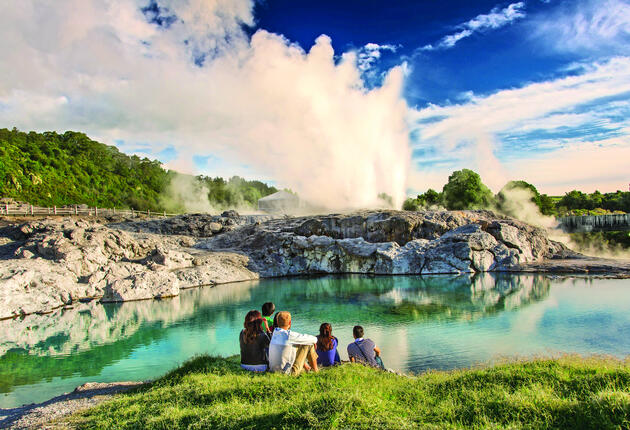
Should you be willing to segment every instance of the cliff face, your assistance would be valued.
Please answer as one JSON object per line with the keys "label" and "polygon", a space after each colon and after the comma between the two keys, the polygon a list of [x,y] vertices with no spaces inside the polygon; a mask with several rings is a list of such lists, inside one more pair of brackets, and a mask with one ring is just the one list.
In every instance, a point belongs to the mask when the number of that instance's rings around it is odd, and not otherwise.
{"label": "cliff face", "polygon": [[549,240],[544,230],[485,211],[428,212],[374,211],[349,214],[276,219],[246,218],[233,214],[217,217],[206,215],[187,215],[168,219],[128,221],[111,224],[75,219],[33,221],[0,229],[0,318],[43,312],[87,298],[108,302],[160,298],[178,295],[181,289],[264,277],[324,273],[406,274],[454,273],[519,270],[521,266],[566,254],[567,250],[560,244]]}

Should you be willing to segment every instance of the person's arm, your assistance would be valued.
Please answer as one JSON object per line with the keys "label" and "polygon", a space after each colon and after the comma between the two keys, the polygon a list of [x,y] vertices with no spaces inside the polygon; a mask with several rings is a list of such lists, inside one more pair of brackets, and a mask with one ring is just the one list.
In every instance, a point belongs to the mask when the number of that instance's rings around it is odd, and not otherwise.
{"label": "person's arm", "polygon": [[290,344],[299,345],[312,345],[317,343],[317,338],[314,336],[306,334],[302,334],[290,331],[289,338],[288,340]]}
{"label": "person's arm", "polygon": [[376,345],[374,348],[375,354],[376,356],[380,356],[381,352],[379,348]]}
{"label": "person's arm", "polygon": [[266,319],[267,318],[262,318],[263,329],[267,332],[271,332],[270,327],[269,329],[268,323]]}

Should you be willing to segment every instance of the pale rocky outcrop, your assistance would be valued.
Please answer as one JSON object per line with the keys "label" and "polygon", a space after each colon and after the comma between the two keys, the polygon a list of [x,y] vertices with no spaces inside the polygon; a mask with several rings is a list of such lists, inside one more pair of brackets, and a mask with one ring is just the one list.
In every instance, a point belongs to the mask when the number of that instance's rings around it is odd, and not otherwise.
{"label": "pale rocky outcrop", "polygon": [[262,276],[280,276],[319,273],[416,274],[459,273],[518,270],[520,264],[543,260],[567,249],[563,245],[549,240],[545,230],[509,218],[499,217],[489,211],[419,212],[380,211],[340,215],[298,218],[280,221],[276,220],[241,228],[198,243],[197,247],[213,250],[228,250],[243,253],[251,258],[250,266]]}
{"label": "pale rocky outcrop", "polygon": [[540,267],[553,258],[576,257],[574,253],[559,243],[549,240],[546,230],[486,211],[431,211],[425,212],[371,211],[317,216],[276,218],[239,215],[233,211],[217,216],[200,214],[156,219],[119,220],[108,225],[83,219],[48,219],[4,227],[0,231],[0,318],[44,312],[84,299],[97,299],[104,302],[162,298],[178,295],[180,289],[266,277],[327,273],[398,274],[423,274],[516,271]]}
{"label": "pale rocky outcrop", "polygon": [[1,233],[5,239],[0,255],[4,260],[0,266],[0,319],[39,312],[45,312],[84,299],[97,299],[103,302],[110,302],[162,298],[178,295],[181,288],[253,279],[259,276],[247,269],[248,259],[241,255],[230,256],[225,253],[205,252],[202,259],[198,251],[189,247],[195,243],[194,237],[131,232],[80,219],[68,219],[58,220],[48,219],[5,228]]}

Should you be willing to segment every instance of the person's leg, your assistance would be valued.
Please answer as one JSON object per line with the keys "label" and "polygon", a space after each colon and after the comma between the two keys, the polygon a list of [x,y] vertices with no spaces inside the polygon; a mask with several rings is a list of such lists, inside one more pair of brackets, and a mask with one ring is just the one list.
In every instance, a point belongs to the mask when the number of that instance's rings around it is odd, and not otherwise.
{"label": "person's leg", "polygon": [[297,376],[302,372],[309,350],[309,345],[301,345],[296,347],[296,357],[291,369],[291,375]]}
{"label": "person's leg", "polygon": [[310,349],[309,349],[307,358],[309,363],[311,367],[311,371],[318,372],[318,367],[317,360],[318,356],[315,349],[314,345],[311,345]]}

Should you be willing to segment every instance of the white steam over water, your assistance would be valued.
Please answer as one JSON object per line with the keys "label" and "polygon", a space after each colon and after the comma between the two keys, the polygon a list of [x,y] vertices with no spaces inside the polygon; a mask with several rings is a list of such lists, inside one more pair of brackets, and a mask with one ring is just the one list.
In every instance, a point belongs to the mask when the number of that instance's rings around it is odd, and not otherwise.
{"label": "white steam over water", "polygon": [[241,24],[253,25],[251,0],[196,0],[158,1],[178,17],[167,29],[148,23],[140,9],[147,1],[58,0],[23,0],[7,6],[0,16],[0,123],[26,130],[77,130],[110,144],[120,139],[126,142],[144,142],[154,153],[173,145],[178,155],[172,166],[190,165],[193,155],[211,155],[222,160],[221,172],[210,169],[202,173],[209,175],[230,174],[230,168],[245,165],[251,176],[275,179],[277,186],[290,188],[314,204],[335,209],[376,206],[378,193],[388,193],[397,207],[404,199],[411,154],[406,119],[408,109],[402,95],[403,67],[391,68],[380,87],[369,90],[364,87],[354,52],[334,54],[329,37],[320,36],[308,52],[280,36],[259,29],[250,39],[241,29]]}

